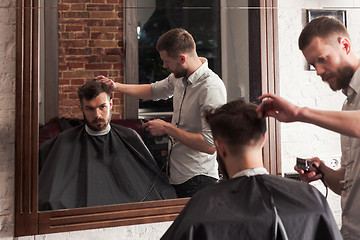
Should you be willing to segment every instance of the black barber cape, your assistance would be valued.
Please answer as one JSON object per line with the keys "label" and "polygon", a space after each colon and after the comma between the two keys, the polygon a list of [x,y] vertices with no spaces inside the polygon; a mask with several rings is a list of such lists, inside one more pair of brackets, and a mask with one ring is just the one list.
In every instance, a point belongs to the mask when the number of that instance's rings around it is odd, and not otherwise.
{"label": "black barber cape", "polygon": [[111,129],[108,134],[100,136],[90,136],[85,129],[85,124],[67,130],[61,133],[56,137],[42,144],[39,153],[39,210],[46,210],[72,208],[134,202],[176,198],[176,194],[173,188],[166,180],[149,151],[144,144],[140,137],[134,130],[117,125],[111,124]]}
{"label": "black barber cape", "polygon": [[166,240],[193,240],[197,239],[206,240],[216,240],[253,239],[259,240],[274,239],[297,239],[308,240],[317,239],[321,240],[342,239],[338,228],[326,200],[320,192],[311,185],[293,180],[270,175],[259,175],[255,176],[234,178],[205,188],[194,195],[161,239]]}

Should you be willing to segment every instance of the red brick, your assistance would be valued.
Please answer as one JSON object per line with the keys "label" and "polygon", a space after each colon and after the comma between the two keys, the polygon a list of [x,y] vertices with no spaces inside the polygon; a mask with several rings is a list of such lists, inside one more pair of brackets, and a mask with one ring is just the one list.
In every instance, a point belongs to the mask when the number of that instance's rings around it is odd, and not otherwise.
{"label": "red brick", "polygon": [[90,3],[106,3],[106,1],[104,0],[90,0]]}
{"label": "red brick", "polygon": [[108,47],[112,48],[117,47],[117,42],[112,40],[90,40],[89,43],[89,47],[99,47],[97,48],[102,47],[106,48]]}
{"label": "red brick", "polygon": [[89,63],[100,62],[101,61],[101,57],[98,55],[92,55],[88,57],[87,58],[87,62]]}
{"label": "red brick", "polygon": [[68,48],[75,47],[87,47],[88,45],[88,41],[86,40],[61,40],[63,41],[59,41],[59,46],[62,47]]}
{"label": "red brick", "polygon": [[116,55],[109,55],[111,56],[107,55],[103,55],[105,56],[102,56],[102,62],[116,62],[116,63],[120,61],[120,56]]}
{"label": "red brick", "polygon": [[86,32],[70,33],[69,34],[69,39],[89,39],[90,37],[90,33],[85,31]]}
{"label": "red brick", "polygon": [[103,39],[110,40],[114,39],[115,34],[113,33],[104,33],[94,32],[96,33],[91,33],[91,39]]}
{"label": "red brick", "polygon": [[58,5],[58,9],[61,13],[61,11],[66,11],[70,9],[70,5],[69,4],[59,3]]}
{"label": "red brick", "polygon": [[67,32],[72,31],[83,31],[83,26],[79,25],[76,26],[72,25],[68,25],[67,24],[66,29]]}
{"label": "red brick", "polygon": [[114,6],[109,4],[89,4],[88,3],[86,11],[87,10],[88,11],[112,11],[114,10]]}
{"label": "red brick", "polygon": [[92,49],[93,53],[93,54],[104,55],[105,53],[105,49],[103,48],[94,48]]}
{"label": "red brick", "polygon": [[70,84],[70,80],[68,79],[59,79],[59,85],[69,85]]}
{"label": "red brick", "polygon": [[65,78],[73,79],[76,78],[85,78],[89,76],[90,76],[91,73],[87,71],[66,71],[68,72],[63,72],[64,79]]}
{"label": "red brick", "polygon": [[92,54],[92,49],[90,48],[84,48],[86,49],[78,48],[68,48],[70,49],[65,49],[65,54],[68,55],[88,55]]}
{"label": "red brick", "polygon": [[61,101],[65,99],[68,99],[68,94],[63,93],[59,93],[58,97],[59,101]]}
{"label": "red brick", "polygon": [[87,62],[86,56],[66,56],[66,62],[70,61],[75,62],[79,62],[83,63]]}
{"label": "red brick", "polygon": [[89,18],[90,16],[89,12],[63,12],[63,17],[66,18]]}
{"label": "red brick", "polygon": [[115,64],[113,65],[114,69],[118,69],[119,70],[123,69],[123,63],[118,63],[120,64]]}
{"label": "red brick", "polygon": [[112,19],[114,20],[105,20],[105,26],[121,26],[123,24],[122,21],[121,21],[117,19]]}
{"label": "red brick", "polygon": [[93,78],[95,78],[97,76],[101,75],[106,76],[108,76],[108,71],[102,70],[95,70],[94,72],[93,70],[93,75],[94,73]]}
{"label": "red brick", "polygon": [[67,66],[69,70],[78,69],[83,69],[84,67],[84,63],[74,62],[69,62],[71,63],[67,63]]}
{"label": "red brick", "polygon": [[83,4],[71,4],[71,8],[72,12],[74,10],[85,10],[85,7],[86,5],[82,3]]}
{"label": "red brick", "polygon": [[96,70],[107,69],[111,69],[112,67],[112,65],[110,64],[86,64],[85,67],[85,69],[90,70]]}
{"label": "red brick", "polygon": [[59,39],[69,39],[69,33],[65,32],[66,33],[59,33]]}
{"label": "red brick", "polygon": [[103,26],[103,20],[101,19],[88,19],[90,20],[85,20],[86,25],[89,26]]}
{"label": "red brick", "polygon": [[68,100],[63,100],[62,104],[64,105],[62,106],[73,106],[79,104],[79,101],[74,99],[66,99]]}
{"label": "red brick", "polygon": [[65,85],[66,86],[62,86],[62,90],[64,94],[65,93],[77,92],[77,90],[78,88],[73,86],[69,86]]}
{"label": "red brick", "polygon": [[110,3],[120,3],[123,1],[121,0],[108,0],[105,2]]}
{"label": "red brick", "polygon": [[71,82],[71,86],[78,86],[76,87],[83,85],[85,83],[84,79],[71,79],[70,82]]}
{"label": "red brick", "polygon": [[59,71],[66,71],[68,69],[66,65],[59,65],[58,68]]}
{"label": "red brick", "polygon": [[95,27],[91,27],[91,31],[93,32],[108,33],[117,33],[118,31],[118,27],[112,26],[93,26]]}
{"label": "red brick", "polygon": [[64,3],[69,3],[73,4],[84,3],[88,3],[91,1],[89,0],[60,0]]}
{"label": "red brick", "polygon": [[68,95],[68,99],[76,100],[79,101],[79,98],[77,92],[75,93],[69,93]]}
{"label": "red brick", "polygon": [[115,77],[119,76],[119,71],[109,71],[108,76],[111,77]]}
{"label": "red brick", "polygon": [[117,18],[117,15],[115,11],[110,11],[112,12],[106,11],[91,11],[93,12],[89,12],[89,17],[93,19],[99,18],[104,19],[110,19]]}
{"label": "red brick", "polygon": [[121,54],[121,50],[118,48],[112,48],[108,49],[105,49],[105,54],[108,55],[119,55]]}

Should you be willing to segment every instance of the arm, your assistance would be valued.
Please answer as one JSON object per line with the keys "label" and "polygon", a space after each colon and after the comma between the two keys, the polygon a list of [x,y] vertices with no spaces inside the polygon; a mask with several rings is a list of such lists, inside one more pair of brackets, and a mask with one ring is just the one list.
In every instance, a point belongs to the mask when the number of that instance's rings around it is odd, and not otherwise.
{"label": "arm", "polygon": [[295,166],[294,169],[299,173],[301,181],[307,182],[311,182],[322,178],[323,177],[326,182],[331,190],[340,196],[343,186],[344,185],[340,182],[344,179],[345,171],[346,170],[342,169],[334,170],[328,167],[318,158],[307,159],[310,161],[315,162],[315,166],[322,172],[318,174],[312,171],[309,172],[305,172]]}
{"label": "arm", "polygon": [[141,99],[151,100],[152,98],[152,93],[151,84],[138,84],[140,85],[134,84],[122,84],[114,81],[101,75],[102,76],[97,76],[96,79],[97,80],[106,84],[110,87],[111,90],[117,91],[124,94],[129,95],[136,98]]}
{"label": "arm", "polygon": [[262,110],[260,105],[257,110],[259,117],[263,117],[263,113],[265,113],[265,117],[268,116],[273,117],[278,120],[282,122],[293,122],[298,121],[313,124],[326,129],[345,135],[352,137],[360,137],[360,111],[326,111],[313,109],[305,107],[300,107],[293,104],[289,102],[284,99],[273,94],[263,94],[259,99],[261,100],[266,99]]}
{"label": "arm", "polygon": [[191,133],[178,128],[173,125],[172,124],[159,119],[155,119],[147,122],[143,124],[143,127],[153,135],[158,136],[166,134],[171,137],[182,143],[188,147],[192,149],[210,154],[214,154],[216,149],[205,141],[204,137],[199,133]]}

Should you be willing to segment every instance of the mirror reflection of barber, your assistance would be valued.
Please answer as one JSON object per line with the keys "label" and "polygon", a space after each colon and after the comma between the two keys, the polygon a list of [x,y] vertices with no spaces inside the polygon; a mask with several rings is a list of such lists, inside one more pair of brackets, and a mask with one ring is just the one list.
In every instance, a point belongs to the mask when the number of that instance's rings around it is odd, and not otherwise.
{"label": "mirror reflection of barber", "polygon": [[166,99],[173,97],[173,112],[171,124],[158,118],[142,124],[150,133],[156,136],[167,134],[172,141],[169,150],[169,182],[174,186],[179,197],[190,197],[198,190],[208,185],[216,183],[219,177],[215,151],[215,147],[209,127],[202,117],[202,113],[206,110],[226,103],[227,98],[225,85],[221,79],[209,68],[207,59],[198,56],[194,39],[186,30],[179,28],[174,28],[162,35],[155,46],[163,62],[163,67],[172,73],[166,78],[151,84],[121,84],[101,75],[95,79],[109,85],[112,90],[141,99],[154,100]]}

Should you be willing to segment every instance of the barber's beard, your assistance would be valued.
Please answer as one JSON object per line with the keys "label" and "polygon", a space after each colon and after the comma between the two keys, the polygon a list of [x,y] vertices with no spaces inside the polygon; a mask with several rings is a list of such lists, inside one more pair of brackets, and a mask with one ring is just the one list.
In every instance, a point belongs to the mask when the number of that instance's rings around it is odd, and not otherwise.
{"label": "barber's beard", "polygon": [[101,118],[103,117],[94,120],[91,122],[90,123],[84,114],[84,120],[87,125],[91,130],[96,131],[100,131],[105,130],[110,122],[111,118],[111,113],[109,113],[109,115],[105,118]]}
{"label": "barber's beard", "polygon": [[337,71],[336,82],[336,87],[331,87],[332,90],[335,91],[348,88],[351,80],[354,74],[354,69],[350,66],[345,66],[341,68],[340,67]]}
{"label": "barber's beard", "polygon": [[223,160],[221,156],[219,155],[221,154],[217,154],[217,160],[219,167],[220,172],[223,176],[224,181],[225,180],[229,179],[229,175],[227,171]]}
{"label": "barber's beard", "polygon": [[174,72],[175,79],[176,78],[180,78],[188,76],[187,75],[187,70],[183,69],[185,70],[183,70],[179,72]]}

